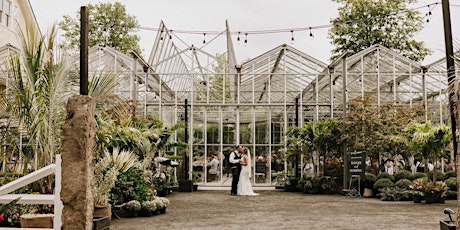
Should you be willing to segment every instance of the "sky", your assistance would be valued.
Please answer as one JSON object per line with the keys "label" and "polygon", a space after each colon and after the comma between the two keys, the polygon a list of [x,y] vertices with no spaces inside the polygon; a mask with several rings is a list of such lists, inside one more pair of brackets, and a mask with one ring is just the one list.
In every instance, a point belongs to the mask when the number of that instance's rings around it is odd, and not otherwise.
{"label": "sky", "polygon": [[[331,55],[332,46],[328,37],[328,28],[311,30],[312,38],[309,30],[290,33],[290,29],[315,27],[330,24],[330,20],[338,16],[338,4],[330,0],[117,0],[126,6],[127,14],[134,15],[143,29],[138,30],[143,58],[148,60],[157,33],[154,29],[163,21],[168,29],[172,30],[205,31],[224,31],[226,19],[231,31],[235,33],[242,31],[241,42],[237,43],[236,34],[232,36],[238,63],[251,59],[285,43],[327,64]],[[96,4],[100,2],[116,2],[112,0],[99,1],[81,0],[67,0],[63,1],[49,0],[29,0],[31,4],[42,32],[48,31],[51,26],[61,20],[64,15],[76,16],[81,7],[89,3]],[[434,52],[421,63],[428,64],[445,57],[442,7],[441,0],[419,0],[413,8],[439,3],[431,9],[432,14],[429,21],[415,39],[419,41],[424,41],[426,46]],[[211,54],[222,53],[226,51],[225,36],[218,36],[211,42],[215,35],[191,34],[176,34],[177,38],[173,37],[179,47],[192,45],[203,46],[203,40],[207,41],[205,48]],[[460,41],[460,0],[450,0],[450,5],[453,37],[454,41]],[[279,29],[288,29],[286,33],[252,34],[247,37],[248,44],[244,44],[244,31],[278,30]],[[428,13],[428,7],[423,7],[420,11],[424,15]],[[290,38],[294,36],[294,43]]]}

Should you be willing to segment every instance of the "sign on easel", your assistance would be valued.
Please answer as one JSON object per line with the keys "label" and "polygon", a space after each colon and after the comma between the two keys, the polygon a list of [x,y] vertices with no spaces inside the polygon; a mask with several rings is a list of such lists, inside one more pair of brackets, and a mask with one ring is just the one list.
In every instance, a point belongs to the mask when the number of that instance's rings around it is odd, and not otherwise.
{"label": "sign on easel", "polygon": [[365,167],[366,169],[365,158],[366,156],[365,151],[356,151],[352,152],[347,152],[346,157],[346,163],[345,172],[347,180],[347,182],[354,178],[359,178],[363,179],[365,175]]}

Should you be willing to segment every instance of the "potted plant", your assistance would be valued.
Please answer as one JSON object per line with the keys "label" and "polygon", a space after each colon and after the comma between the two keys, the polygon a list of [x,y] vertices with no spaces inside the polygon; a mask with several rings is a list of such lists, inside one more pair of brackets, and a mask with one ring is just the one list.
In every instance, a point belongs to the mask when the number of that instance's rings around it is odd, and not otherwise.
{"label": "potted plant", "polygon": [[160,213],[162,214],[166,212],[166,208],[169,206],[170,202],[167,198],[163,197],[157,197],[156,199],[160,201],[159,203],[160,205],[159,204]]}
{"label": "potted plant", "polygon": [[109,203],[109,197],[111,189],[115,186],[116,181],[120,171],[125,172],[129,169],[138,165],[138,161],[136,156],[131,151],[121,150],[121,152],[118,148],[114,148],[112,152],[111,152],[105,148],[104,155],[95,165],[95,171],[94,175],[95,183],[93,189],[94,201],[94,205],[95,209],[93,214],[95,217],[102,216],[106,216],[111,217],[111,207]]}
{"label": "potted plant", "polygon": [[377,177],[374,174],[370,173],[365,173],[364,182],[363,180],[364,188],[363,197],[373,197],[373,187]]}
{"label": "potted plant", "polygon": [[415,180],[414,180],[412,184],[410,185],[409,186],[411,190],[410,195],[412,196],[414,203],[421,203],[422,199],[423,201],[424,195],[425,185],[426,183],[424,178],[419,178]]}
{"label": "potted plant", "polygon": [[446,194],[447,190],[447,186],[445,182],[441,181],[436,181],[438,182],[428,182],[425,187],[425,189],[423,193],[424,195],[425,201],[427,204],[432,203],[444,203],[444,197]]}
{"label": "potted plant", "polygon": [[130,200],[132,201],[127,202],[125,206],[126,212],[128,216],[133,217],[137,216],[141,209],[141,203],[139,201],[135,200]]}
{"label": "potted plant", "polygon": [[141,214],[144,216],[151,216],[155,214],[157,210],[157,202],[154,200],[149,200],[151,201],[146,201],[142,202],[141,209]]}
{"label": "potted plant", "polygon": [[198,186],[197,182],[201,179],[202,175],[202,172],[200,171],[192,171],[192,179],[193,187],[193,191],[197,191],[198,187]]}

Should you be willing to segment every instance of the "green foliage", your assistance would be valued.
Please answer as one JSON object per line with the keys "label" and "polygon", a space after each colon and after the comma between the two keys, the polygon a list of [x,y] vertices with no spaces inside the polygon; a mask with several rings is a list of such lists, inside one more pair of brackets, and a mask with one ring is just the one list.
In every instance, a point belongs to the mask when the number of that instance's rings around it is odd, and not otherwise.
{"label": "green foliage", "polygon": [[105,205],[109,203],[110,191],[115,186],[118,176],[120,172],[125,172],[131,168],[137,166],[138,162],[136,156],[129,151],[121,150],[115,147],[111,153],[107,150],[104,151],[104,157],[98,159],[95,165],[95,169],[94,176],[95,182],[93,190],[94,198],[95,205]]}
{"label": "green foliage", "polygon": [[408,179],[413,181],[414,180],[420,178],[427,178],[427,174],[425,173],[419,172],[417,172],[411,175],[410,176]]}
{"label": "green foliage", "polygon": [[377,180],[384,178],[386,178],[392,181],[395,181],[395,177],[394,176],[389,174],[389,173],[384,172],[380,172],[377,176]]}
{"label": "green foliage", "polygon": [[155,199],[157,202],[158,207],[161,208],[166,208],[168,207],[170,203],[169,199],[168,199],[164,197],[156,197]]}
{"label": "green foliage", "polygon": [[141,214],[144,216],[150,216],[154,215],[158,207],[157,206],[157,202],[154,200],[148,200],[150,201],[146,201],[142,202],[141,206]]}
{"label": "green foliage", "polygon": [[200,171],[192,171],[192,182],[195,183],[199,182],[200,179],[201,181],[202,173],[201,171]]}
{"label": "green foliage", "polygon": [[396,106],[392,103],[383,103],[378,106],[375,98],[369,97],[364,97],[366,98],[350,101],[345,124],[345,129],[340,136],[346,144],[348,149],[361,150],[366,150],[366,155],[374,159],[379,159],[379,157],[388,158],[395,155],[400,154],[404,157],[412,154],[404,142],[400,137],[403,133],[403,129],[411,120],[416,120],[424,113],[422,107],[414,106],[410,108],[406,107]]}
{"label": "green foliage", "polygon": [[407,179],[402,179],[398,180],[395,184],[395,186],[400,188],[403,189],[410,189],[410,187],[408,186],[412,185],[412,181],[411,181]]}
{"label": "green foliage", "polygon": [[448,178],[446,176],[443,172],[439,171],[430,171],[426,173],[428,174],[427,175],[430,181],[431,179],[433,182],[435,177],[436,179],[437,180],[443,181]]}
{"label": "green foliage", "polygon": [[[419,153],[419,157],[423,157],[424,159],[428,159],[435,163],[439,158],[448,157],[447,153],[452,141],[452,132],[449,126],[443,124],[432,126],[430,121],[426,121],[425,123],[412,122],[407,125],[404,131],[406,132],[407,137],[405,140],[406,144],[416,152]],[[437,179],[436,174],[433,174],[433,182]]]}
{"label": "green foliage", "polygon": [[126,203],[125,208],[129,215],[132,216],[136,216],[137,214],[141,209],[141,203],[139,201],[135,200],[130,200],[130,201]]}
{"label": "green foliage", "polygon": [[445,178],[449,178],[454,177],[454,179],[457,175],[456,171],[449,171],[445,173]]}
{"label": "green foliage", "polygon": [[23,214],[30,213],[35,210],[36,210],[36,205],[29,205],[17,204],[15,203],[19,200],[17,199],[18,200],[14,200],[7,204],[3,205],[0,206],[0,214],[3,218],[3,220],[0,220],[0,227],[19,227],[21,226],[20,221],[20,216]]}
{"label": "green foliage", "polygon": [[[0,106],[2,114],[6,114],[12,118],[16,127],[21,127],[22,139],[22,145],[29,148],[28,155],[19,155],[24,152],[20,150],[13,155],[7,154],[2,156],[13,157],[19,159],[23,158],[22,173],[27,173],[28,166],[32,166],[33,171],[44,167],[54,162],[55,154],[59,152],[62,128],[66,114],[64,109],[64,105],[72,92],[71,85],[68,79],[65,75],[67,68],[64,60],[57,58],[56,52],[55,39],[57,31],[53,27],[48,35],[40,35],[40,33],[34,26],[27,26],[24,31],[20,31],[21,49],[21,55],[12,55],[9,61],[8,94],[3,93],[0,97]],[[52,188],[43,181],[42,186],[44,193],[52,193]]]}
{"label": "green foliage", "polygon": [[431,51],[424,46],[423,42],[417,42],[413,38],[417,33],[423,29],[423,20],[418,10],[410,10],[411,4],[416,2],[416,0],[391,0],[369,1],[343,0],[333,0],[338,3],[343,5],[338,8],[339,16],[331,20],[334,25],[329,31],[329,35],[331,42],[335,47],[332,51],[333,55],[331,59],[334,60],[344,52],[350,50],[356,53],[369,47],[375,44],[379,44],[397,51],[401,54],[415,61],[422,61]]}
{"label": "green foliage", "polygon": [[374,174],[370,173],[365,173],[365,177],[363,183],[364,183],[364,187],[367,188],[372,189],[374,184],[377,179],[377,178]]}
{"label": "green foliage", "polygon": [[456,178],[452,177],[447,179],[446,178],[445,182],[449,190],[456,191],[457,191],[457,187]]}
{"label": "green foliage", "polygon": [[334,191],[336,183],[334,179],[329,177],[312,177],[302,176],[304,177],[300,178],[296,187],[297,190],[309,193],[315,192],[316,193],[331,193]]}
{"label": "green foliage", "polygon": [[410,176],[413,174],[409,171],[405,170],[402,170],[394,174],[395,180],[396,181],[398,181],[402,179],[410,179]]}
{"label": "green foliage", "polygon": [[373,187],[374,191],[380,191],[380,189],[388,187],[394,187],[394,184],[390,179],[386,178],[383,178],[379,179],[375,182]]}
{"label": "green foliage", "polygon": [[[112,3],[108,3],[88,4],[89,16],[89,46],[100,44],[115,48],[117,50],[126,53],[130,50],[133,50],[140,54],[141,52],[139,44],[140,37],[135,34],[135,30],[139,25],[135,17],[127,14],[125,6],[118,2]],[[79,50],[80,40],[80,11],[77,11],[75,19],[68,15],[65,15],[59,25],[64,32],[64,40],[63,47],[68,49],[72,52],[75,52]]]}
{"label": "green foliage", "polygon": [[330,119],[321,120],[314,122],[308,122],[301,128],[294,126],[289,127],[286,133],[287,139],[288,153],[287,157],[303,154],[307,157],[308,161],[315,163],[313,159],[314,154],[318,154],[325,159],[327,157],[338,156],[342,147],[341,136],[341,123],[335,119],[329,118]]}
{"label": "green foliage", "polygon": [[411,196],[410,191],[407,190],[399,187],[384,187],[378,190],[380,191],[379,195],[381,200],[384,201],[395,201],[406,200],[410,198]]}
{"label": "green foliage", "polygon": [[153,197],[153,191],[151,190],[147,181],[141,169],[136,168],[131,168],[125,172],[121,172],[118,176],[115,185],[110,192],[110,200],[111,204],[121,204],[131,200],[135,200],[141,202],[149,200]]}

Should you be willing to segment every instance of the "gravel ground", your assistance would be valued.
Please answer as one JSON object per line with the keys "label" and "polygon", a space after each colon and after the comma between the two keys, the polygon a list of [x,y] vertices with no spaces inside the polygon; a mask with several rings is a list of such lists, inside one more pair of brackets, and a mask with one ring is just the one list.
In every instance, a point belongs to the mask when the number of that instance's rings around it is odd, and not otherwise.
{"label": "gravel ground", "polygon": [[155,229],[281,229],[370,229],[374,230],[379,229],[429,230],[440,229],[439,221],[449,218],[442,212],[446,207],[456,211],[456,201],[449,200],[442,204],[416,204],[411,201],[390,202],[372,198],[349,198],[339,195],[312,195],[297,193],[292,193],[276,190],[256,191],[261,195],[253,197],[230,196],[228,190],[212,191],[200,190],[192,193],[183,193],[175,192],[167,197],[171,203],[165,214],[149,217],[124,218],[112,220],[111,230],[142,229],[142,230]]}

